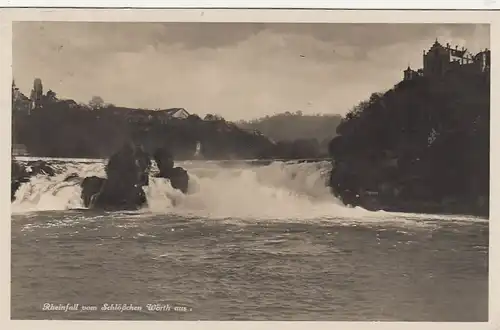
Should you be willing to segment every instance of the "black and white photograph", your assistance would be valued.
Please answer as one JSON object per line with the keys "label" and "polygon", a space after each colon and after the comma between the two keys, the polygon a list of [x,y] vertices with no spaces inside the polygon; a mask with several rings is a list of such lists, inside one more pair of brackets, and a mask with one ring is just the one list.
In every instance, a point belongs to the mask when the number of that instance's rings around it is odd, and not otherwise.
{"label": "black and white photograph", "polygon": [[11,141],[10,314],[11,320],[246,321],[358,321],[485,322],[489,321],[490,111],[491,55],[490,24],[473,22],[394,23],[352,22],[178,22],[36,20],[12,22]]}

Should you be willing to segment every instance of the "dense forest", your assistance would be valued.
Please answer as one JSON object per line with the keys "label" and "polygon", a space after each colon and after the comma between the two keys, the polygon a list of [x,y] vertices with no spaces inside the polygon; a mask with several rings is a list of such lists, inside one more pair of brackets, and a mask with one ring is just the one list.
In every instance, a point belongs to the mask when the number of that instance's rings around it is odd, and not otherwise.
{"label": "dense forest", "polygon": [[[102,98],[95,96],[86,104],[78,103],[72,100],[58,99],[57,94],[50,90],[44,95],[41,80],[36,78],[30,99],[16,89],[14,82],[12,92],[13,144],[23,144],[30,155],[45,157],[62,157],[107,158],[131,138],[137,140],[150,152],[159,147],[168,147],[177,159],[296,159],[328,157],[328,144],[335,127],[327,120],[326,125],[321,123],[323,119],[338,118],[325,116],[302,116],[298,114],[286,114],[274,116],[279,127],[264,127],[265,133],[250,125],[236,124],[216,115],[208,114],[203,119],[195,114],[190,114],[185,118],[165,117],[166,110],[133,109],[106,104]],[[282,132],[288,139],[276,141],[267,137],[266,132],[276,137],[272,132]],[[293,135],[294,129],[285,130],[298,124],[297,136]],[[293,123],[297,119],[304,124]],[[313,137],[321,137],[321,141]],[[197,145],[201,149],[197,153]],[[330,130],[325,130],[328,125]]]}
{"label": "dense forest", "polygon": [[[278,114],[248,122],[232,123],[217,115],[209,114],[202,119],[194,113],[185,118],[168,118],[164,116],[166,110],[131,109],[106,103],[101,97],[95,96],[87,103],[78,103],[73,100],[59,99],[54,91],[48,90],[44,95],[41,79],[36,78],[34,82],[33,89],[29,98],[18,91],[14,82],[12,86],[13,144],[23,144],[30,155],[48,157],[86,157],[107,158],[130,138],[138,139],[149,151],[160,146],[170,148],[177,159],[189,159],[200,157],[207,159],[296,159],[328,157],[328,143],[335,134],[335,128],[342,118],[337,115],[303,115],[299,112]],[[198,143],[201,148],[197,154],[196,150]]]}
{"label": "dense forest", "polygon": [[[149,153],[159,147],[168,147],[177,159],[189,159],[200,157],[207,159],[254,159],[265,150],[271,150],[273,143],[261,134],[240,129],[234,124],[216,116],[208,116],[203,119],[194,114],[182,119],[176,118],[158,119],[160,113],[153,110],[121,108],[111,104],[104,104],[100,98],[93,98],[89,104],[78,104],[72,100],[59,100],[54,92],[49,91],[39,98],[37,107],[28,112],[30,99],[19,93],[16,99],[13,98],[13,144],[24,144],[28,152],[32,156],[55,157],[80,157],[107,158],[129,140],[134,139],[140,142]],[[196,152],[198,141],[201,147],[198,154]]]}
{"label": "dense forest", "polygon": [[346,203],[370,208],[416,212],[465,213],[487,215],[489,208],[490,88],[489,73],[462,75],[459,70],[440,77],[419,77],[401,82],[392,89],[382,94],[374,94],[349,112],[337,128],[338,136],[331,140],[329,148],[336,165],[330,179],[331,187]]}

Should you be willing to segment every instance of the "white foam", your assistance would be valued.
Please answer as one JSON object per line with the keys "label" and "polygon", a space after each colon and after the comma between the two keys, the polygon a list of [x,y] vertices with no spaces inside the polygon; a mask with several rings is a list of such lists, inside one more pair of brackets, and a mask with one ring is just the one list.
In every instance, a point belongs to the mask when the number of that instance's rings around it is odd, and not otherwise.
{"label": "white foam", "polygon": [[331,194],[326,184],[327,175],[330,169],[330,164],[326,162],[315,163],[288,164],[281,162],[276,162],[266,166],[244,166],[229,168],[222,168],[214,163],[208,166],[186,165],[190,176],[190,194],[184,195],[172,189],[168,181],[163,179],[152,179],[150,185],[146,190],[150,211],[157,213],[177,213],[194,216],[222,219],[228,218],[251,219],[316,219],[320,218],[364,216],[374,213],[359,208],[355,209],[348,208]]}
{"label": "white foam", "polygon": [[78,208],[83,207],[81,197],[81,189],[78,182],[71,181],[65,182],[64,180],[71,174],[77,174],[82,177],[94,175],[104,176],[104,162],[102,161],[89,163],[69,162],[62,164],[56,164],[49,162],[50,166],[56,169],[56,175],[52,177],[44,175],[39,175],[31,178],[29,182],[22,184],[16,192],[14,201],[11,206],[12,213],[20,213],[36,211],[63,210]]}
{"label": "white foam", "polygon": [[[233,162],[224,167],[215,162],[192,161],[179,164],[187,169],[190,176],[189,193],[185,195],[172,188],[168,180],[159,178],[151,178],[149,186],[145,188],[148,206],[139,213],[172,214],[183,216],[216,219],[234,219],[294,221],[315,221],[323,219],[331,221],[355,223],[375,223],[393,221],[423,225],[422,221],[441,219],[464,221],[485,221],[469,217],[456,216],[452,217],[384,212],[372,212],[359,208],[347,207],[331,194],[326,182],[331,166],[329,162],[295,163],[274,162],[268,165],[255,166],[244,162]],[[82,161],[74,160],[64,163],[52,160],[48,163],[56,169],[57,174],[53,177],[39,176],[33,178],[18,189],[15,200],[12,204],[12,212],[17,213],[37,211],[74,209],[83,207],[80,195],[81,189],[77,181],[63,182],[68,175],[75,173],[82,177],[94,175],[104,176],[104,160]]]}
{"label": "white foam", "polygon": [[[186,167],[190,176],[190,192],[187,196],[172,188],[168,180],[159,178],[151,178],[149,186],[145,188],[148,201],[147,211],[155,213],[172,213],[214,218],[236,218],[311,219],[325,217],[341,217],[367,214],[364,210],[347,208],[329,192],[325,182],[331,165],[327,162],[291,164],[276,162],[266,166],[252,166],[236,162],[229,167],[222,167],[214,162],[186,162],[181,165]],[[62,210],[82,207],[81,192],[78,182],[64,182],[65,177],[75,172],[81,177],[94,175],[104,176],[104,160],[69,160],[62,164],[59,160],[49,160],[49,165],[56,168],[57,173],[54,177],[42,176],[33,177],[29,182],[22,185],[16,193],[16,200],[11,204],[14,213],[47,210]]]}

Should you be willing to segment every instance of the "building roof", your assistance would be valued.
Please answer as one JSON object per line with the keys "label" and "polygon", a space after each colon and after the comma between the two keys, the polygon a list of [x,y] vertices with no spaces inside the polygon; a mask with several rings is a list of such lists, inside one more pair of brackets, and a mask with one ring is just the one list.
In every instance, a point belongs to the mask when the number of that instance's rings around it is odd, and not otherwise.
{"label": "building roof", "polygon": [[168,116],[171,116],[180,111],[186,111],[184,112],[189,113],[183,108],[169,108],[171,109],[157,110],[157,112],[162,112],[160,113],[164,114]]}
{"label": "building roof", "polygon": [[450,51],[453,56],[462,57],[468,53],[468,51],[467,49],[463,47],[459,49],[457,44],[454,49],[448,42],[444,47],[437,39],[436,39],[432,46],[431,45],[431,49],[436,48],[442,48],[446,50]]}

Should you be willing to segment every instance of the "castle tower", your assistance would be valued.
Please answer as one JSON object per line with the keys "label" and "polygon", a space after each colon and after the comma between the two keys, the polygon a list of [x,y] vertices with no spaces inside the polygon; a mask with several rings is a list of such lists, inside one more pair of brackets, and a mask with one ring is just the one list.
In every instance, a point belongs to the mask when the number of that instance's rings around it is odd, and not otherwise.
{"label": "castle tower", "polygon": [[437,39],[436,40],[427,53],[423,53],[423,71],[425,76],[440,76],[444,74],[448,69],[450,62],[450,53],[448,48],[442,46]]}
{"label": "castle tower", "polygon": [[408,65],[407,69],[405,70],[404,71],[404,80],[406,81],[411,80],[419,76],[419,72],[414,70]]}

